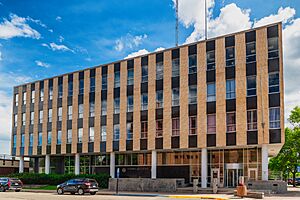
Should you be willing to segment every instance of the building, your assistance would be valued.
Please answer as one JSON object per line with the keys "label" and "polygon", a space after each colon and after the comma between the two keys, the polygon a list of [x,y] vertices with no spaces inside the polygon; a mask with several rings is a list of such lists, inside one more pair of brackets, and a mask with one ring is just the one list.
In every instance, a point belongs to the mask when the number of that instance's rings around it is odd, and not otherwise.
{"label": "building", "polygon": [[242,175],[247,179],[268,180],[268,157],[276,155],[284,144],[284,102],[282,48],[282,23],[277,23],[266,26],[160,51],[137,57],[123,60],[14,87],[12,142],[12,155],[30,157],[33,163],[31,167],[34,172],[57,173],[93,173],[106,172],[115,177],[116,169],[120,167],[121,177],[185,178],[186,182],[191,182],[195,178],[199,179],[203,188],[210,186],[211,177],[217,177],[221,187],[229,187],[236,186],[238,177]]}
{"label": "building", "polygon": [[[0,175],[3,176],[15,173],[18,173],[20,168],[20,160],[17,158],[13,157],[3,154],[1,155],[0,156]],[[24,172],[29,172],[29,160],[23,160],[23,166],[21,166]]]}

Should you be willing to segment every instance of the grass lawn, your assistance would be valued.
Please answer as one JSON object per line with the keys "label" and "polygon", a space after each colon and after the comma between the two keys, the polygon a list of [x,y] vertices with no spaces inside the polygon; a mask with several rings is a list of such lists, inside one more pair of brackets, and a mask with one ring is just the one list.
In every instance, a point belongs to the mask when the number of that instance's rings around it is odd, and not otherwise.
{"label": "grass lawn", "polygon": [[25,185],[23,189],[27,189],[40,190],[56,190],[57,186],[56,188],[56,185],[47,185],[35,187],[36,186],[27,186]]}

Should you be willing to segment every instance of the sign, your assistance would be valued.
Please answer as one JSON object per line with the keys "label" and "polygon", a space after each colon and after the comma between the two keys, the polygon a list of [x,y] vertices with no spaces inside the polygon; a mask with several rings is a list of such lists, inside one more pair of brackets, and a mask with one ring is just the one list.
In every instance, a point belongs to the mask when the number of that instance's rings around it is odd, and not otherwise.
{"label": "sign", "polygon": [[121,177],[120,176],[120,168],[117,168],[117,178]]}

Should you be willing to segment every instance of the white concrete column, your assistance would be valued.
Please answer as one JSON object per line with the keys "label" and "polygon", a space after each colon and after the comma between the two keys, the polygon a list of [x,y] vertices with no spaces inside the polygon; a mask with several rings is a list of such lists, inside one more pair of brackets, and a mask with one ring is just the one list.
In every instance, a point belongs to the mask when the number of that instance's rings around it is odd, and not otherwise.
{"label": "white concrete column", "polygon": [[45,174],[49,174],[50,172],[50,155],[46,155],[45,158]]}
{"label": "white concrete column", "polygon": [[207,163],[208,165],[207,160],[207,150],[206,148],[202,148],[201,151],[201,188],[207,188]]}
{"label": "white concrete column", "polygon": [[21,156],[19,162],[19,173],[23,173],[24,171],[24,156]]}
{"label": "white concrete column", "polygon": [[262,153],[261,151],[262,155],[262,180],[267,181],[268,179],[268,148],[267,144],[263,144],[262,147]]}
{"label": "white concrete column", "polygon": [[153,150],[152,151],[152,155],[151,170],[151,177],[152,179],[156,179],[157,173],[157,151]]}
{"label": "white concrete column", "polygon": [[80,173],[80,156],[77,152],[77,154],[75,154],[75,175],[79,175]]}
{"label": "white concrete column", "polygon": [[111,178],[115,178],[115,154],[116,153],[112,152],[110,154],[110,174]]}

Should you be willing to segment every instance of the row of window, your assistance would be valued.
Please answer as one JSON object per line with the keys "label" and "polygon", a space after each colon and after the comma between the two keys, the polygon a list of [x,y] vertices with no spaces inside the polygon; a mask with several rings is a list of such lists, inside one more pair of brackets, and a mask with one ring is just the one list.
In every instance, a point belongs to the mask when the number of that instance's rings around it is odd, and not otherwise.
{"label": "row of window", "polygon": [[[269,129],[276,129],[280,128],[280,107],[269,108]],[[253,131],[257,130],[257,110],[247,110],[247,131]],[[236,132],[236,112],[226,112],[226,132]],[[207,134],[216,134],[216,114],[207,114]],[[189,134],[193,135],[197,134],[197,116],[189,116]],[[180,136],[180,118],[172,118],[172,136]],[[143,140],[148,137],[148,121],[142,121],[141,124],[140,136]],[[156,137],[163,137],[163,120],[156,120]],[[128,122],[126,128],[126,134],[127,132],[126,140],[133,140],[133,122]],[[114,124],[113,129],[113,140],[117,142],[120,138],[120,124]],[[94,138],[95,134],[94,127],[90,127],[88,134],[88,142],[94,142]],[[106,126],[101,126],[100,135],[100,141],[106,141]],[[79,128],[77,136],[77,143],[82,143],[83,132],[83,128]],[[72,129],[68,129],[66,137],[67,144],[72,143]],[[52,138],[52,133],[50,130],[47,134],[47,144],[51,146]],[[62,131],[57,131],[57,139],[56,143],[61,144]],[[42,132],[38,132],[38,146],[42,146]],[[29,133],[29,146],[32,147],[33,145],[33,133]],[[21,147],[25,147],[25,134],[21,134]],[[13,147],[16,148],[16,135],[14,135],[13,140]]]}

